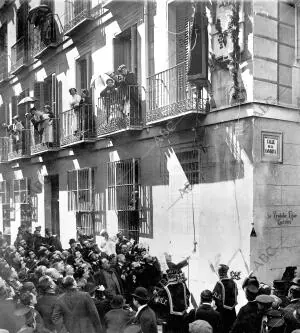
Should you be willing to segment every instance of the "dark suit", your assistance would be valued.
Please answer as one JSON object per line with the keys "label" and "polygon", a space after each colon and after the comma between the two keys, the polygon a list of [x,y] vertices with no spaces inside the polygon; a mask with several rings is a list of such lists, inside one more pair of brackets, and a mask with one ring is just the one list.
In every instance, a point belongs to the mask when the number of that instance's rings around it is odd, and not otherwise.
{"label": "dark suit", "polygon": [[122,332],[122,330],[134,315],[134,313],[132,313],[128,310],[125,310],[121,308],[122,309],[113,309],[106,313],[104,320],[106,331],[106,333],[118,333]]}
{"label": "dark suit", "polygon": [[300,307],[300,299],[293,299],[290,304],[283,309],[283,312],[286,325],[285,333],[291,333],[293,330],[300,329],[300,321],[296,320],[293,314],[296,309]]}
{"label": "dark suit", "polygon": [[241,307],[241,308],[237,316],[237,318],[233,325],[231,330],[230,333],[259,333],[261,328],[262,315],[258,313],[258,307],[256,302],[254,301],[249,301],[245,306]]}
{"label": "dark suit", "polygon": [[188,324],[196,320],[202,320],[206,321],[211,325],[213,329],[213,333],[222,333],[222,325],[221,316],[218,312],[213,309],[211,305],[207,304],[201,304],[195,313],[195,310],[191,310],[187,316],[186,319],[187,324]]}
{"label": "dark suit", "polygon": [[36,309],[40,314],[44,322],[44,326],[48,329],[52,331],[56,330],[55,329],[55,326],[52,320],[52,315],[54,307],[58,297],[54,294],[47,294],[38,298],[36,306]]}
{"label": "dark suit", "polygon": [[154,311],[147,305],[146,307],[145,307],[140,311],[135,319],[135,322],[139,323],[141,327],[142,332],[145,333],[158,333],[156,318]]}
{"label": "dark suit", "polygon": [[68,332],[73,333],[99,333],[103,332],[102,326],[100,320],[96,307],[92,299],[88,293],[83,292],[75,290],[70,290],[65,293],[58,298],[57,302],[54,307],[52,318],[53,322],[56,326],[57,331],[59,332],[63,329],[64,325]]}

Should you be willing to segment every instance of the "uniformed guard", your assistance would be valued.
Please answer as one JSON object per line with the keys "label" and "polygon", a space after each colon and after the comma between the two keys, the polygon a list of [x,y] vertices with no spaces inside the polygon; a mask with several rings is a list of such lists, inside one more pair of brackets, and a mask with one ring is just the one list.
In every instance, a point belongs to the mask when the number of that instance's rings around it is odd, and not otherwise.
{"label": "uniformed guard", "polygon": [[235,282],[232,278],[228,278],[228,273],[229,267],[221,263],[218,268],[219,281],[216,284],[213,290],[213,296],[217,307],[217,311],[221,314],[223,325],[223,332],[225,333],[229,332],[236,318],[236,312],[235,307],[237,304],[237,297],[238,291],[237,286]]}

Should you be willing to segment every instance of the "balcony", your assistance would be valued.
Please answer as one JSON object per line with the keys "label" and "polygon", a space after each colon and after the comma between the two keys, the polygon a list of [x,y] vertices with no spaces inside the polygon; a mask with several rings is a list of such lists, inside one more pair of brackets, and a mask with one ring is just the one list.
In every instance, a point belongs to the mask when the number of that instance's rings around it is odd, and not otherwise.
{"label": "balcony", "polygon": [[9,138],[7,137],[0,137],[0,163],[6,163],[8,160],[9,141]]}
{"label": "balcony", "polygon": [[31,130],[30,128],[31,133],[30,138],[31,139],[30,150],[31,155],[38,155],[46,152],[57,151],[59,148],[59,119],[54,118],[50,120],[45,120],[40,126],[39,131],[37,131],[31,123]]}
{"label": "balcony", "polygon": [[0,56],[0,83],[7,81],[9,79],[8,70],[8,56],[7,52],[5,52],[1,55]]}
{"label": "balcony", "polygon": [[12,46],[11,51],[11,74],[16,74],[24,68],[28,66],[28,52],[25,44],[25,39],[26,38],[22,37],[17,41],[17,43]]}
{"label": "balcony", "polygon": [[43,27],[39,27],[34,29],[33,42],[31,53],[33,58],[39,59],[41,58],[51,50],[56,48],[58,44],[58,40],[57,31],[55,23],[55,19],[53,17],[51,13],[49,17],[51,18],[47,19],[52,21],[50,28],[47,32],[47,34],[41,32],[45,29]]}
{"label": "balcony", "polygon": [[96,14],[99,10],[98,6],[94,7],[96,8],[91,8],[91,0],[65,0],[65,22],[63,30],[65,36],[70,36],[81,30],[91,21],[95,19],[94,10]]}
{"label": "balcony", "polygon": [[93,105],[89,105],[83,104],[76,109],[72,109],[65,111],[61,113],[60,122],[60,142],[61,146],[69,146],[84,142],[94,142],[96,137],[95,132],[95,118],[93,110]]}
{"label": "balcony", "polygon": [[126,90],[118,90],[114,93],[100,97],[98,100],[97,123],[97,136],[100,137],[110,136],[120,132],[137,130],[141,130],[143,127],[142,115],[141,100],[141,87],[137,86],[128,86]]}
{"label": "balcony", "polygon": [[29,158],[30,156],[30,130],[26,129],[24,129],[20,132],[16,132],[15,134],[11,134],[9,138],[8,153],[8,162],[18,160],[24,158]]}
{"label": "balcony", "polygon": [[146,116],[146,123],[149,124],[156,123],[168,120],[172,118],[189,114],[206,114],[209,109],[209,100],[207,92],[203,89],[199,90],[192,86],[187,80],[186,70],[187,72],[187,63],[184,62],[169,69],[156,74],[148,78],[148,101],[149,105]]}

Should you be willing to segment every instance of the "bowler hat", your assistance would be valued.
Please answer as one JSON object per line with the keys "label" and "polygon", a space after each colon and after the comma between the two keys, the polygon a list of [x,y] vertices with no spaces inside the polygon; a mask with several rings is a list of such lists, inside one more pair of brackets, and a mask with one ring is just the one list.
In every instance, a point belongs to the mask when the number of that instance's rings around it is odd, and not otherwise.
{"label": "bowler hat", "polygon": [[76,240],[74,239],[70,239],[69,242],[70,245],[76,243]]}
{"label": "bowler hat", "polygon": [[149,299],[148,293],[146,288],[142,287],[137,287],[132,295],[133,297],[144,301],[148,301]]}
{"label": "bowler hat", "polygon": [[245,289],[246,291],[254,294],[257,294],[259,290],[256,285],[252,284],[250,284],[246,286]]}
{"label": "bowler hat", "polygon": [[117,309],[122,308],[122,307],[124,304],[124,298],[120,295],[115,295],[111,301],[110,304],[112,309]]}
{"label": "bowler hat", "polygon": [[284,280],[274,280],[273,282],[273,286],[276,290],[283,291],[287,290],[288,288],[288,282]]}
{"label": "bowler hat", "polygon": [[255,300],[256,300],[257,303],[266,304],[272,304],[274,302],[274,298],[273,297],[269,295],[263,295],[265,294],[257,296]]}

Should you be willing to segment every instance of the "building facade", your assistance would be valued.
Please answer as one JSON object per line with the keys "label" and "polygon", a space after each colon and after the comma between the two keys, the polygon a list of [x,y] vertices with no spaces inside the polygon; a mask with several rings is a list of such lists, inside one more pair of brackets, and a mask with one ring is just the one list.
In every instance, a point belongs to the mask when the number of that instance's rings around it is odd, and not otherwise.
{"label": "building facade", "polygon": [[[300,16],[296,1],[200,1],[117,1],[79,0],[53,1],[49,0],[15,1],[0,1],[0,112],[1,134],[0,230],[13,242],[21,223],[32,229],[39,225],[60,236],[63,246],[67,247],[69,238],[76,238],[76,227],[97,238],[103,228],[111,235],[121,231],[148,244],[152,253],[162,259],[164,251],[171,253],[175,261],[190,256],[190,264],[186,272],[190,288],[197,298],[200,290],[212,286],[217,278],[213,268],[219,263],[226,263],[244,276],[253,270],[265,283],[280,278],[285,266],[298,266],[300,231],[300,189],[299,120],[300,77],[299,54]],[[113,99],[102,94],[108,74],[119,80],[117,68],[124,63],[135,75],[137,82],[115,92]],[[45,105],[50,105],[52,116],[40,125],[33,123],[29,110],[33,105],[39,110]],[[76,88],[79,94],[86,88],[89,92],[88,102],[77,108],[71,106],[69,88]],[[23,103],[26,96],[36,99],[35,103]],[[18,120],[22,122],[22,129],[18,131]]]}

